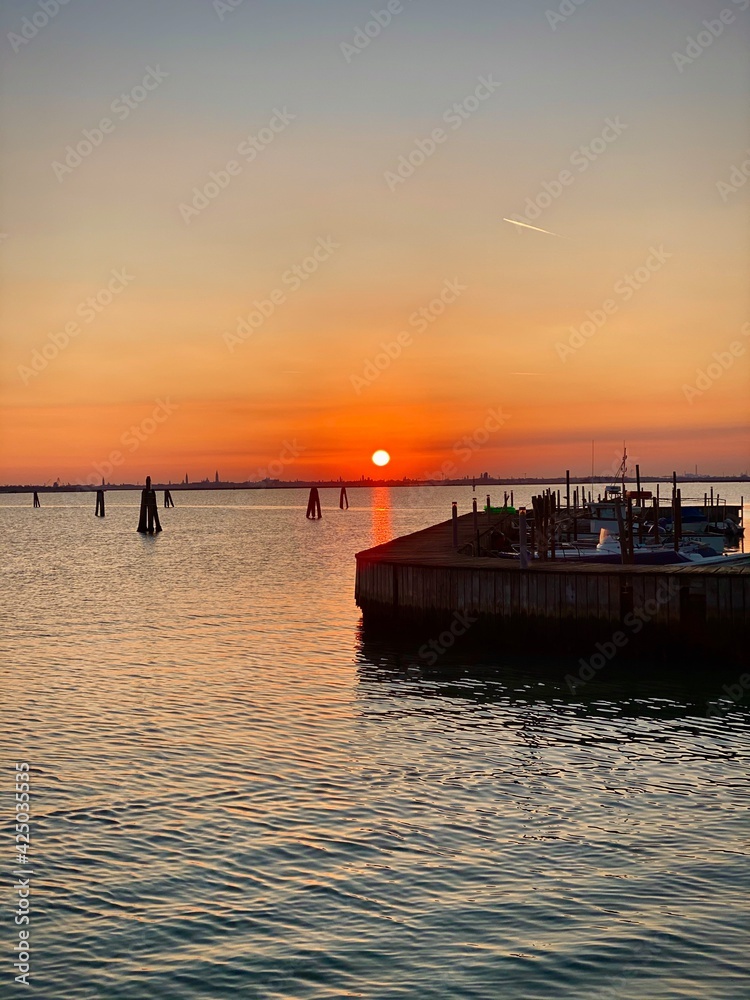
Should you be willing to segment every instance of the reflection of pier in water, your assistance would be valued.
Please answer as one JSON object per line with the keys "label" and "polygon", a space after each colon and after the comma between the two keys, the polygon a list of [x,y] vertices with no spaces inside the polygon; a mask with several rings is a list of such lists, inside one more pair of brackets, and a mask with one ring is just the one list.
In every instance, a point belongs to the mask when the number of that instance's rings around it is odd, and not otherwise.
{"label": "reflection of pier in water", "polygon": [[[486,642],[466,637],[434,661],[426,658],[432,634],[413,630],[400,636],[361,626],[357,641],[358,698],[362,712],[380,714],[384,698],[391,704],[391,712],[411,714],[434,713],[452,706],[466,710],[471,706],[506,706],[530,721],[537,708],[570,718],[593,713],[605,717],[679,719],[693,717],[696,725],[716,726],[728,712],[748,713],[747,704],[738,704],[728,697],[723,685],[737,684],[737,670],[732,665],[714,661],[709,672],[704,665],[677,660],[667,661],[658,657],[629,657],[623,653],[587,683],[580,684],[572,691],[565,677],[579,675],[580,658],[547,654],[533,654],[488,649]],[[473,710],[464,721],[467,728],[472,726]]]}

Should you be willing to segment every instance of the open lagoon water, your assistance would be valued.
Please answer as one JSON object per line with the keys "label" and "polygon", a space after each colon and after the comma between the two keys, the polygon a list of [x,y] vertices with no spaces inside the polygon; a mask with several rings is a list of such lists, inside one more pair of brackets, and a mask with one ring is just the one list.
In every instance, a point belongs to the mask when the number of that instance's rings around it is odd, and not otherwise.
{"label": "open lagoon water", "polygon": [[[730,695],[743,669],[709,659],[695,666],[619,662],[573,693],[564,680],[573,662],[456,645],[431,669],[418,657],[414,641],[363,635],[353,593],[355,551],[448,517],[452,498],[469,510],[471,489],[350,489],[351,510],[340,512],[335,491],[322,490],[323,520],[305,521],[306,491],[176,492],[174,510],[160,510],[164,532],[154,539],[137,535],[138,494],[108,492],[106,519],[95,519],[93,494],[43,494],[38,511],[27,494],[0,497],[4,555],[0,584],[5,617],[2,647],[3,871],[9,887],[18,868],[30,872],[30,994],[50,1000],[255,997],[265,1000],[496,998],[603,998],[745,1000],[750,995],[748,959],[750,711]],[[16,761],[31,768],[30,864],[16,862],[11,819]],[[19,938],[8,889],[4,913],[1,996],[25,995],[13,979],[11,948]],[[729,483],[719,491],[737,501],[743,487]]]}

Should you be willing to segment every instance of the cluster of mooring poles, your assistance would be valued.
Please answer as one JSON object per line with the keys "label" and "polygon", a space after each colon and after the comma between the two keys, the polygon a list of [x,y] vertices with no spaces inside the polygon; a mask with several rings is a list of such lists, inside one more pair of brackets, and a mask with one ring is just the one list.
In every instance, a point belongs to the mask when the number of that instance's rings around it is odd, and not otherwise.
{"label": "cluster of mooring poles", "polygon": [[[319,491],[317,487],[312,487],[310,490],[306,514],[307,519],[317,520],[322,518],[321,506],[320,502]],[[341,510],[349,510],[349,502],[346,487],[341,487],[340,493],[339,506]]]}
{"label": "cluster of mooring poles", "polygon": [[542,561],[554,561],[556,557],[555,550],[555,536],[556,518],[559,508],[559,499],[552,490],[548,489],[540,496],[532,497],[532,503],[534,514],[534,524],[532,528],[532,550],[536,546],[538,558]]}
{"label": "cluster of mooring poles", "polygon": [[[159,519],[156,498],[156,492],[151,487],[151,477],[146,477],[146,488],[142,491],[138,526],[137,532],[147,534],[154,534],[162,531]],[[105,489],[96,489],[95,516],[105,518]],[[170,491],[165,489],[164,494],[164,508],[175,507]],[[41,505],[37,491],[33,491],[33,507],[40,509]]]}
{"label": "cluster of mooring poles", "polygon": [[313,487],[310,492],[306,516],[309,519],[319,519],[322,517],[319,493],[317,488]]}
{"label": "cluster of mooring poles", "polygon": [[162,531],[159,519],[156,497],[156,492],[151,487],[151,478],[149,475],[146,479],[146,487],[141,494],[141,500],[139,521],[137,531],[143,534],[154,534]]}

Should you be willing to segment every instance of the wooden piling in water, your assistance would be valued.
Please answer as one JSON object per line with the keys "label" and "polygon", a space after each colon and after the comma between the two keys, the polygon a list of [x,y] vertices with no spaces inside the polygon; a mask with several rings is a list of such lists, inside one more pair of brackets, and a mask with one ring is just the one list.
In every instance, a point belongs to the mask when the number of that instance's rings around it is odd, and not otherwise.
{"label": "wooden piling in water", "polygon": [[105,509],[104,490],[97,490],[96,497],[95,516],[104,518],[105,514]]}
{"label": "wooden piling in water", "polygon": [[628,560],[629,564],[634,564],[634,521],[633,502],[632,497],[628,497],[626,511],[626,527],[628,547]]}
{"label": "wooden piling in water", "polygon": [[742,530],[742,534],[740,538],[741,551],[744,553],[745,549],[744,538],[744,496],[741,496],[740,500],[739,515],[739,523]]}
{"label": "wooden piling in water", "polygon": [[458,548],[458,522],[457,501],[452,501],[452,533],[453,547]]}
{"label": "wooden piling in water", "polygon": [[550,498],[549,534],[550,542],[550,561],[556,561],[556,545],[555,532],[556,528],[555,509],[554,494]]}
{"label": "wooden piling in water", "polygon": [[345,487],[341,487],[340,496],[340,509],[344,510],[349,509],[349,504],[348,499],[347,492]]}
{"label": "wooden piling in water", "polygon": [[533,536],[536,544],[537,556],[540,561],[552,561],[556,560],[555,541],[555,516],[556,510],[555,495],[551,489],[547,489],[541,496],[532,497],[532,504],[534,512],[534,527]]}
{"label": "wooden piling in water", "polygon": [[167,488],[164,492],[164,508],[173,508],[174,504],[170,489],[169,491]]}
{"label": "wooden piling in water", "polygon": [[615,510],[618,527],[618,532],[620,543],[621,561],[622,565],[628,565],[630,561],[629,554],[629,549],[627,537],[627,530],[620,503],[615,501]]}
{"label": "wooden piling in water", "polygon": [[306,515],[307,519],[320,519],[322,515],[318,489],[315,487],[311,487]]}
{"label": "wooden piling in water", "polygon": [[639,543],[643,544],[644,538],[644,510],[645,504],[643,499],[641,496],[641,487],[640,468],[639,464],[636,464],[636,488],[641,514],[639,518],[638,535]]}
{"label": "wooden piling in water", "polygon": [[519,545],[520,567],[523,570],[528,569],[529,561],[527,545],[527,513],[525,507],[521,507],[519,511]]}
{"label": "wooden piling in water", "polygon": [[155,534],[162,531],[159,519],[156,497],[156,492],[151,487],[151,478],[149,475],[146,479],[146,487],[141,494],[141,501],[139,517],[138,532],[144,534]]}
{"label": "wooden piling in water", "polygon": [[41,504],[40,503],[37,491],[33,491],[33,507],[36,508],[40,508]]}

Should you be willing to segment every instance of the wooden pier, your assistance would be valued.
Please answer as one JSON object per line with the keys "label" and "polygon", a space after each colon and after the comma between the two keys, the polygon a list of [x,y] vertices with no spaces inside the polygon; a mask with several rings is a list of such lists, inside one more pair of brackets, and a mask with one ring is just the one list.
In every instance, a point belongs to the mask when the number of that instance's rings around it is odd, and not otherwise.
{"label": "wooden pier", "polygon": [[611,640],[613,633],[623,633],[629,643],[672,653],[700,650],[725,654],[746,663],[750,629],[750,561],[725,565],[692,563],[652,566],[581,563],[571,560],[533,561],[523,570],[518,560],[471,554],[476,537],[475,518],[471,513],[357,553],[355,600],[363,613],[365,625],[394,626],[400,630],[413,626],[438,628],[459,612],[477,622],[477,631],[490,631],[500,646],[560,650],[585,654],[596,640]]}

